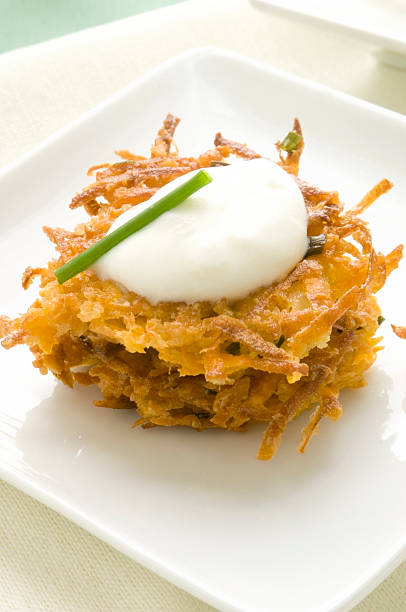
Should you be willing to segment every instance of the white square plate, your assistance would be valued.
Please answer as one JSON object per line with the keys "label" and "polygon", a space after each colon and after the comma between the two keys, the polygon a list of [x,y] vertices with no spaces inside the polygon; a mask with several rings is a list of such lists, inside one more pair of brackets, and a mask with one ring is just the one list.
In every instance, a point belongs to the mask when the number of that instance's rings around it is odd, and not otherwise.
{"label": "white square plate", "polygon": [[[382,325],[386,348],[368,376],[368,387],[343,394],[344,415],[336,425],[325,421],[303,457],[295,451],[307,414],[289,427],[275,460],[265,464],[254,459],[263,430],[260,426],[245,434],[210,431],[200,434],[188,429],[131,430],[135,412],[96,408],[91,403],[98,393],[92,388],[69,389],[34,370],[26,347],[0,352],[2,399],[0,410],[0,475],[166,578],[222,610],[297,612],[330,612],[349,609],[405,557],[406,475],[406,344],[392,334],[388,321],[400,324],[406,320],[404,308],[405,266],[390,278],[380,298],[387,321]],[[89,165],[111,159],[115,147],[146,151],[168,110],[183,118],[175,137],[181,151],[193,155],[211,146],[215,131],[246,143],[265,155],[274,155],[272,143],[287,133],[295,115],[302,120],[306,144],[301,175],[325,187],[338,188],[347,201],[354,204],[380,177],[389,176],[397,187],[368,213],[378,248],[387,251],[404,239],[406,188],[404,168],[406,118],[221,50],[199,49],[174,58],[136,82],[41,145],[2,174],[0,189],[2,213],[2,292],[0,313],[21,312],[37,292],[36,287],[24,294],[19,281],[24,266],[42,264],[52,251],[40,230],[41,224],[71,226],[84,214],[67,210],[71,195],[88,181],[85,172]]]}
{"label": "white square plate", "polygon": [[406,69],[406,5],[404,0],[349,0],[286,0],[251,0],[252,4],[256,7],[274,14],[290,18],[300,22],[313,24],[322,28],[351,36],[356,40],[362,41],[377,48],[377,57],[385,62]]}

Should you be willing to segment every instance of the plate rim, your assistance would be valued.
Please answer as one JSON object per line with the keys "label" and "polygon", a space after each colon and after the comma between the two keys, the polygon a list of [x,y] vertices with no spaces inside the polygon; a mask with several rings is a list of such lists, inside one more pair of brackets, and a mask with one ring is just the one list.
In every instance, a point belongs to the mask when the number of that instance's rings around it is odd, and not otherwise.
{"label": "plate rim", "polygon": [[[399,113],[326,86],[276,68],[233,51],[213,46],[202,46],[193,48],[171,57],[128,84],[52,134],[15,160],[0,168],[0,180],[7,175],[18,170],[37,155],[60,140],[68,133],[128,94],[132,89],[143,85],[176,64],[209,57],[214,58],[218,57],[225,58],[271,75],[314,92],[329,95],[345,104],[365,109],[378,115],[399,122],[406,128],[406,116]],[[118,532],[102,525],[56,495],[48,491],[14,468],[8,468],[0,462],[0,478],[62,515],[150,570],[184,590],[213,606],[226,612],[246,612],[229,598],[223,597],[215,593],[210,587],[182,574],[139,547],[129,546]],[[406,533],[404,539],[392,547],[385,557],[377,562],[353,583],[339,596],[313,612],[346,612],[363,599],[395,569],[406,557]],[[254,3],[263,0],[250,0]]]}
{"label": "plate rim", "polygon": [[[178,62],[202,58],[206,56],[219,56],[228,58],[235,61],[272,74],[281,79],[324,94],[330,95],[347,104],[351,104],[402,122],[406,125],[406,115],[399,112],[336,89],[323,84],[276,67],[232,50],[211,45],[194,47],[175,55],[160,63],[142,75],[134,79],[100,102],[42,140],[36,145],[10,162],[0,167],[0,180],[6,175],[17,169],[36,155],[47,149],[51,145],[73,129],[78,127],[88,119],[101,112],[127,94],[131,89],[148,81]],[[269,0],[249,0],[253,3],[267,3]]]}
{"label": "plate rim", "polygon": [[279,17],[287,17],[296,21],[303,22],[313,25],[320,26],[327,26],[331,29],[339,32],[344,35],[360,38],[371,45],[379,47],[386,51],[389,51],[403,55],[406,55],[406,42],[396,35],[391,36],[379,33],[366,27],[365,28],[341,22],[327,16],[321,16],[308,11],[304,8],[299,10],[289,6],[283,6],[273,0],[249,0],[253,7],[259,10],[272,13]]}

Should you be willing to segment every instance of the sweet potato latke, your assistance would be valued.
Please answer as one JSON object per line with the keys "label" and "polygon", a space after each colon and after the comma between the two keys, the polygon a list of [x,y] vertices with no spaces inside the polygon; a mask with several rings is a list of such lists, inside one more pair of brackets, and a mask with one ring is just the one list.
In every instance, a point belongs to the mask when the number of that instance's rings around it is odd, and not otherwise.
{"label": "sweet potato latke", "polygon": [[[374,200],[392,186],[385,178],[352,209],[345,212],[337,192],[325,192],[296,178],[304,140],[293,152],[283,153],[278,141],[279,164],[294,177],[302,192],[309,212],[308,236],[326,234],[323,253],[303,259],[282,283],[259,289],[237,302],[160,303],[154,307],[143,297],[124,290],[111,281],[101,281],[90,269],[59,286],[53,270],[105,235],[114,219],[126,210],[149,198],[156,190],[178,176],[195,169],[223,163],[232,155],[248,159],[260,156],[246,146],[216,135],[213,148],[196,158],[181,157],[170,149],[178,119],[168,114],[147,158],[124,151],[117,152],[123,161],[92,166],[87,174],[97,173],[95,182],[73,197],[71,208],[83,206],[91,218],[71,232],[60,228],[43,228],[60,255],[44,268],[29,268],[23,273],[23,288],[28,287],[34,277],[40,277],[40,296],[24,314],[13,320],[0,317],[0,331],[5,349],[18,344],[27,344],[35,357],[34,364],[44,375],[49,371],[66,384],[98,385],[105,399],[94,404],[114,408],[137,408],[143,427],[184,425],[200,430],[214,427],[242,431],[252,423],[263,422],[267,425],[257,458],[265,460],[273,458],[287,424],[304,410],[314,407],[298,447],[303,452],[324,415],[336,421],[342,412],[338,397],[340,388],[363,386],[363,375],[376,358],[380,338],[375,338],[380,311],[374,296],[402,258],[401,244],[387,255],[374,252],[368,225],[358,217]],[[300,124],[296,119],[292,130],[301,134]]]}

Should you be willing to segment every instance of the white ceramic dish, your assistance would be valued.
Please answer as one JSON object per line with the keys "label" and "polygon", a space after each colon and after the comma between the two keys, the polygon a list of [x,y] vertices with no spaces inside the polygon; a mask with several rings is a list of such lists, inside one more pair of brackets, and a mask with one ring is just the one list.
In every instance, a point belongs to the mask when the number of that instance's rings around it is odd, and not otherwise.
{"label": "white ceramic dish", "polygon": [[256,7],[274,14],[290,18],[299,22],[314,24],[322,28],[348,35],[373,47],[378,58],[384,62],[400,68],[406,68],[406,5],[405,0],[354,0],[298,0],[251,0],[252,4]]}
{"label": "white ceramic dish", "polygon": [[[303,457],[295,451],[305,417],[292,424],[275,459],[267,464],[254,458],[263,427],[241,434],[212,431],[201,434],[184,429],[131,430],[133,411],[114,411],[91,406],[97,391],[87,388],[71,390],[32,369],[28,352],[24,347],[0,352],[2,403],[0,410],[0,475],[166,578],[222,610],[297,612],[328,612],[348,610],[392,570],[405,556],[406,476],[406,417],[403,409],[406,395],[406,345],[394,336],[386,322],[382,325],[386,348],[368,376],[368,387],[343,394],[344,415],[338,424],[325,423]],[[63,130],[3,172],[0,188],[2,212],[2,314],[20,311],[34,298],[36,287],[24,295],[18,280],[25,266],[41,264],[51,251],[40,231],[41,224],[72,226],[83,214],[66,209],[70,196],[86,182],[85,171],[89,165],[110,159],[115,147],[146,151],[167,110],[183,117],[176,136],[181,151],[193,154],[209,146],[217,129],[233,139],[240,139],[264,154],[272,154],[272,143],[287,132],[295,115],[301,117],[306,141],[302,176],[325,186],[337,188],[353,204],[374,182],[386,175],[394,180],[396,188],[369,212],[378,247],[386,251],[404,238],[406,186],[403,163],[406,122],[404,117],[223,51],[203,48],[172,59]],[[404,322],[405,265],[390,280],[380,298],[387,321]]]}

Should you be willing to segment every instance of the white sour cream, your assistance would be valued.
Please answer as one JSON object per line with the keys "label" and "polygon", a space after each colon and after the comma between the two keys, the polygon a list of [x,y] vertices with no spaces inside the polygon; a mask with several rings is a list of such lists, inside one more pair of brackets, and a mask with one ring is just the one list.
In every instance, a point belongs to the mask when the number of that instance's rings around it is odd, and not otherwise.
{"label": "white sour cream", "polygon": [[[151,223],[122,242],[98,260],[92,268],[103,279],[112,279],[132,291],[147,298],[153,304],[162,301],[184,301],[189,303],[202,300],[213,301],[223,298],[233,300],[245,297],[255,289],[282,280],[305,255],[307,248],[307,214],[303,197],[293,178],[275,163],[265,159],[256,159],[207,169],[213,180],[177,207],[165,213]],[[191,177],[190,173],[171,181],[147,201],[122,214],[113,224],[110,231],[114,230]]]}

